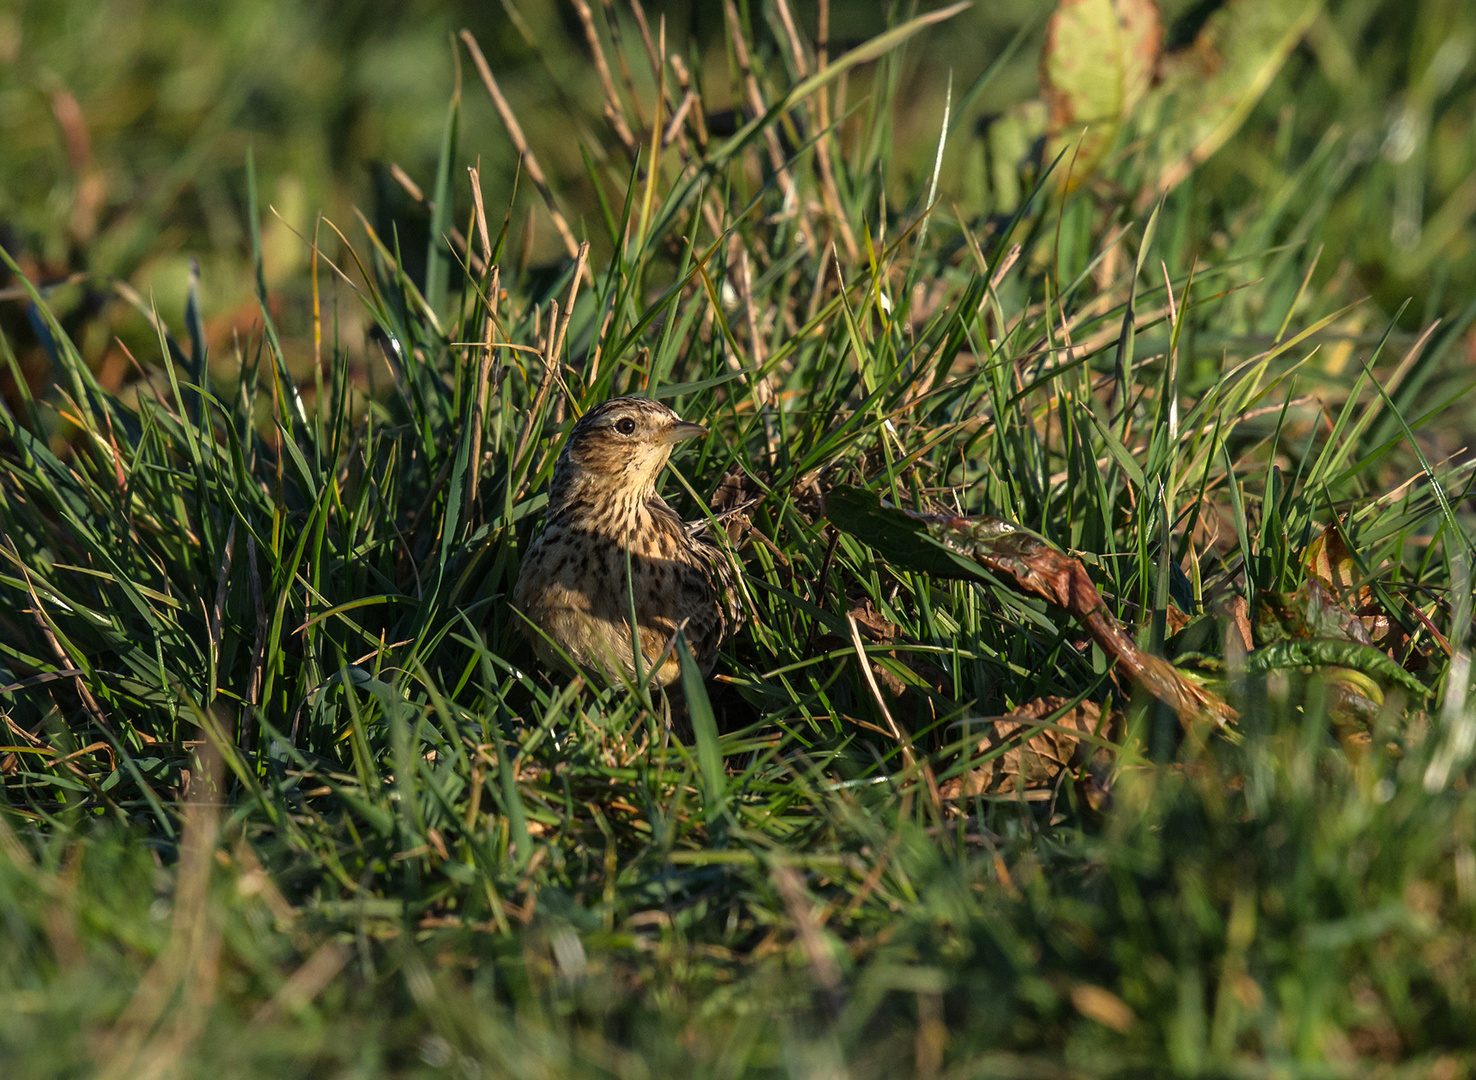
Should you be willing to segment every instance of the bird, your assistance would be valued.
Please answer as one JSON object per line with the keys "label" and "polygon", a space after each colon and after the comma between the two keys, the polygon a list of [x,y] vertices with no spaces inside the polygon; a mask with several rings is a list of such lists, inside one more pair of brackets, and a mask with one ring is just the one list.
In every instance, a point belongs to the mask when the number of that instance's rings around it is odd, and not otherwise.
{"label": "bird", "polygon": [[706,522],[687,524],[656,492],[656,483],[676,444],[708,434],[704,426],[688,422],[660,402],[637,396],[612,397],[587,411],[574,425],[552,473],[546,522],[522,561],[512,603],[524,617],[523,627],[541,663],[570,675],[600,676],[606,683],[638,681],[630,620],[632,609],[639,634],[642,673],[651,687],[674,685],[681,671],[673,640],[680,629],[704,678],[713,670],[719,648],[737,613],[731,602],[731,572],[724,555],[706,531]]}

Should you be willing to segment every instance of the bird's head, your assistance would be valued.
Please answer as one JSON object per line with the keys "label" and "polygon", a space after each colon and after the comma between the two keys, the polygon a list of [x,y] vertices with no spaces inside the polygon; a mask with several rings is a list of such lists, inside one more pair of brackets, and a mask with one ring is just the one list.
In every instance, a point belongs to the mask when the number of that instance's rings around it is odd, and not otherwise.
{"label": "bird's head", "polygon": [[670,408],[650,399],[626,396],[610,399],[587,412],[575,425],[557,463],[550,493],[551,508],[556,512],[574,499],[604,499],[621,505],[641,502],[654,491],[656,479],[668,460],[675,443],[706,434],[704,426],[686,422]]}

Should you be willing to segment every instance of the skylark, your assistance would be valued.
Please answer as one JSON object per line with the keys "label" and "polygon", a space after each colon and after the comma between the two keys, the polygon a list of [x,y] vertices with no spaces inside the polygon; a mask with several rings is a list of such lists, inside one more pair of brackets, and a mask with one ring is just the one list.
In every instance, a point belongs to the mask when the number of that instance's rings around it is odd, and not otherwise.
{"label": "skylark", "polygon": [[524,558],[512,600],[531,624],[524,627],[540,660],[567,673],[597,674],[606,680],[636,677],[629,616],[633,604],[643,667],[653,685],[671,685],[680,675],[672,640],[680,627],[702,673],[709,674],[732,616],[720,594],[730,574],[723,554],[705,533],[705,523],[685,524],[656,492],[655,484],[676,443],[706,434],[704,427],[687,422],[666,406],[640,397],[617,397],[590,410],[576,424],[556,464],[550,490],[547,522]]}

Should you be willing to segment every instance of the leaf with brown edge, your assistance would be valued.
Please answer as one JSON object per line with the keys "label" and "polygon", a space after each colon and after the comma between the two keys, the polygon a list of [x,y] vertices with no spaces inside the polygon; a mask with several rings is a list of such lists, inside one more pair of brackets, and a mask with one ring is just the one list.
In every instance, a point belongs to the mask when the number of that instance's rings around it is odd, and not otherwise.
{"label": "leaf with brown edge", "polygon": [[1358,575],[1356,566],[1343,538],[1339,525],[1330,525],[1310,543],[1303,555],[1303,565],[1308,575],[1319,581],[1336,596],[1348,603],[1355,610],[1373,602],[1372,590],[1365,586],[1358,588]]}
{"label": "leaf with brown edge", "polygon": [[1362,583],[1356,564],[1346,544],[1342,526],[1336,523],[1329,526],[1309,544],[1302,557],[1303,567],[1309,578],[1317,581],[1334,595],[1359,620],[1367,639],[1394,655],[1403,652],[1408,640],[1401,626],[1379,602],[1372,588]]}
{"label": "leaf with brown edge", "polygon": [[1049,112],[1049,161],[1080,139],[1080,147],[1070,168],[1072,187],[1093,171],[1115,141],[1119,128],[1148,90],[1158,63],[1162,42],[1162,25],[1155,0],[1061,0],[1048,22],[1041,60],[1041,80]]}

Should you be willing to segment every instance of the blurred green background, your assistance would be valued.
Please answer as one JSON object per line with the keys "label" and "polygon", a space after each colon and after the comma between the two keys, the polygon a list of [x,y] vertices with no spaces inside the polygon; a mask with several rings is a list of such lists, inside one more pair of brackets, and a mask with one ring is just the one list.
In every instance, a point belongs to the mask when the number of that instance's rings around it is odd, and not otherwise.
{"label": "blurred green background", "polygon": [[[262,187],[266,270],[289,340],[302,337],[307,246],[318,212],[357,238],[356,207],[387,235],[392,223],[412,252],[427,216],[392,178],[391,165],[428,188],[450,97],[461,74],[463,102],[460,166],[480,159],[493,222],[510,206],[515,254],[535,266],[563,254],[528,182],[513,195],[516,154],[454,34],[465,26],[477,37],[578,231],[593,234],[597,213],[579,147],[597,156],[612,142],[577,13],[569,4],[346,0],[10,0],[0,8],[0,239],[37,281],[58,282],[85,270],[126,280],[172,323],[181,317],[191,257],[200,260],[207,325],[216,341],[250,320],[249,246],[245,226],[245,160],[253,148]],[[1463,308],[1476,286],[1472,217],[1476,210],[1476,7],[1467,0],[1342,0],[1327,4],[1239,132],[1190,181],[1199,243],[1212,246],[1257,220],[1315,221],[1314,235],[1266,235],[1266,241],[1324,245],[1317,275],[1350,295],[1370,294],[1389,315],[1411,296],[1405,328]],[[1039,148],[1007,127],[1039,93],[1039,51],[1051,4],[1043,0],[991,0],[934,29],[907,47],[906,92],[884,166],[900,192],[931,164],[950,73],[956,110],[944,168],[941,204],[974,221],[1010,208],[1010,179]],[[692,64],[710,102],[732,101],[721,2],[652,3],[648,14]],[[54,290],[52,299],[92,362],[121,371],[122,356],[108,354],[113,337],[153,336],[137,312],[94,284]],[[830,15],[833,56],[915,9],[864,0],[836,0]],[[1184,47],[1225,0],[1164,0],[1167,47]],[[762,44],[755,62],[771,69],[788,63],[773,6],[749,0],[740,6]],[[10,302],[0,307],[6,329],[24,340],[23,314]],[[793,5],[807,37],[816,33],[817,4]],[[980,92],[968,90],[1014,43]],[[851,103],[861,100],[866,72],[853,79]],[[634,33],[626,5],[618,5],[625,33]],[[22,356],[29,373],[45,359]]]}

